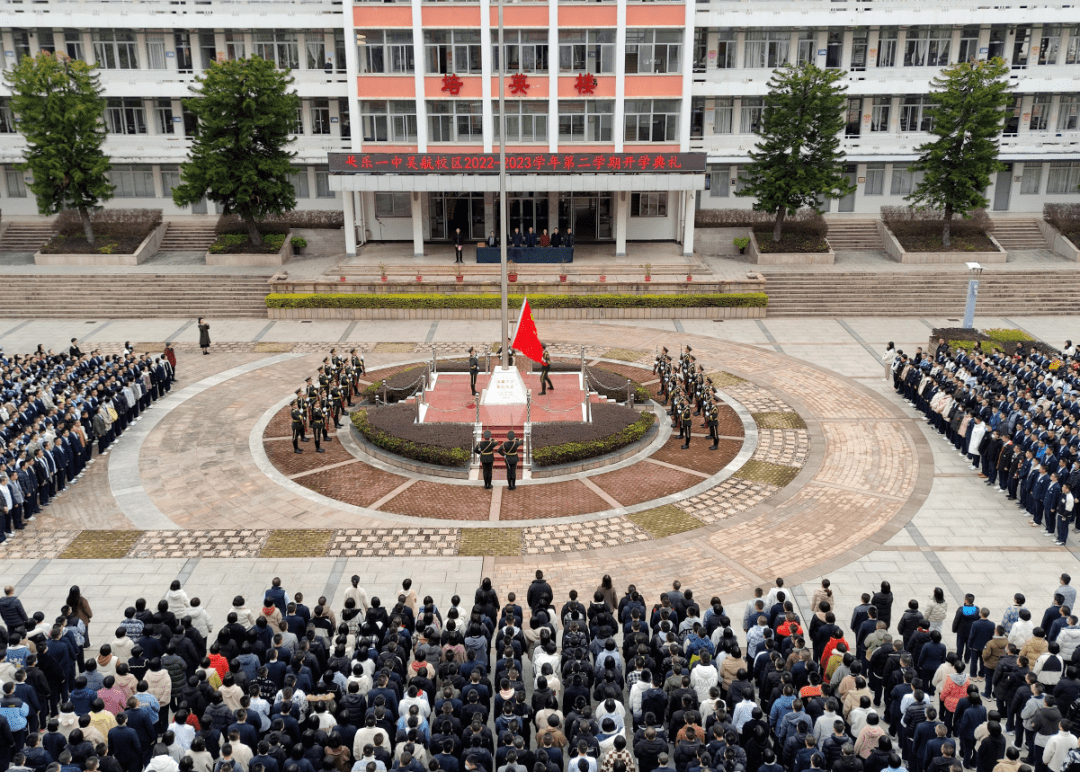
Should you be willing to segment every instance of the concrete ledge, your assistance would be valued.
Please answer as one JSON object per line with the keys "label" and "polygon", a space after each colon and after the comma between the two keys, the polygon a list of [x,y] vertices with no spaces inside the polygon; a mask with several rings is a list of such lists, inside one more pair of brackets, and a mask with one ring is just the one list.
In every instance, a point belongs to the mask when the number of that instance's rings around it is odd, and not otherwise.
{"label": "concrete ledge", "polygon": [[[565,282],[553,281],[521,280],[508,284],[510,294],[564,294],[575,295],[618,294],[723,294],[764,292],[766,287],[765,279],[720,281],[692,281],[664,279],[659,281],[654,274],[653,281],[571,281]],[[454,294],[500,293],[499,283],[495,281],[470,281],[467,273],[466,280],[458,283],[452,276],[431,281],[370,281],[296,280],[273,277],[268,281],[269,291],[284,294],[400,294],[423,293]]]}
{"label": "concrete ledge", "polygon": [[[761,307],[744,308],[716,307],[690,308],[662,307],[658,308],[581,309],[535,309],[532,314],[539,320],[606,320],[633,319],[765,319],[767,308]],[[281,309],[267,308],[268,319],[329,320],[494,320],[501,318],[499,309],[378,309],[322,308]]]}
{"label": "concrete ledge", "polygon": [[830,246],[829,252],[803,253],[761,253],[756,237],[752,229],[748,229],[748,234],[750,238],[749,251],[751,262],[761,265],[831,265],[835,263],[835,253]]}
{"label": "concrete ledge", "polygon": [[990,233],[986,235],[997,248],[997,252],[969,252],[965,251],[943,252],[910,252],[904,249],[900,242],[883,221],[877,220],[876,224],[883,243],[884,250],[889,257],[897,262],[905,264],[953,264],[971,262],[978,262],[982,264],[1007,263],[1008,254]]}
{"label": "concrete ledge", "polygon": [[168,228],[168,224],[163,222],[156,227],[140,244],[133,254],[100,254],[96,253],[80,254],[46,254],[39,251],[34,256],[35,264],[56,266],[61,265],[84,266],[131,266],[140,265],[157,252]]}
{"label": "concrete ledge", "polygon": [[356,444],[364,453],[385,463],[409,472],[456,479],[469,479],[470,470],[468,466],[460,467],[449,467],[412,460],[386,451],[369,442],[350,422],[349,429],[352,438]]}
{"label": "concrete ledge", "polygon": [[219,254],[206,252],[205,261],[207,265],[241,267],[264,266],[277,266],[284,265],[293,255],[293,249],[291,243],[292,231],[287,233],[281,249],[276,253],[263,253],[259,254],[241,253],[223,253]]}
{"label": "concrete ledge", "polygon": [[1046,242],[1047,248],[1056,254],[1074,262],[1080,262],[1080,250],[1072,242],[1049,223],[1042,219],[1036,220],[1039,228]]}

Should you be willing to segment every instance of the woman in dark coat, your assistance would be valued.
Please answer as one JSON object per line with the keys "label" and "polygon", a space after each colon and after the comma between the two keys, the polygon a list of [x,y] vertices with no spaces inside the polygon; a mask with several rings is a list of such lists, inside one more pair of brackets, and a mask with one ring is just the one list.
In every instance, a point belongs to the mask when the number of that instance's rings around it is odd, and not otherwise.
{"label": "woman in dark coat", "polygon": [[893,596],[889,582],[882,581],[880,587],[880,591],[874,594],[870,603],[876,607],[879,621],[884,622],[887,630],[891,625],[891,614],[893,602]]}
{"label": "woman in dark coat", "polygon": [[90,646],[89,637],[89,626],[93,613],[88,602],[81,594],[79,586],[72,586],[67,597],[66,604],[71,610],[72,615],[82,621],[86,629],[85,640],[86,642],[84,648]]}
{"label": "woman in dark coat", "polygon": [[198,320],[199,340],[199,344],[203,354],[208,356],[208,349],[211,344],[209,333],[210,325],[204,321],[204,320],[201,316]]}

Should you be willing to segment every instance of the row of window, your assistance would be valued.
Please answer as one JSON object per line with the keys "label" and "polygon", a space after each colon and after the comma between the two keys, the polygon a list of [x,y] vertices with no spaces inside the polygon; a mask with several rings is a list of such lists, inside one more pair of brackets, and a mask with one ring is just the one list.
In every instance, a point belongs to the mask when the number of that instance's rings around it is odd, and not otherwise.
{"label": "row of window", "polygon": [[[628,99],[625,103],[623,138],[625,142],[678,142],[680,100]],[[411,100],[367,101],[360,102],[363,142],[390,142],[411,144],[417,142],[417,119],[415,102]],[[613,142],[615,100],[559,100],[558,137],[561,141]],[[427,100],[426,105],[429,142],[483,141],[481,100]],[[506,108],[505,127],[507,142],[547,142],[549,137],[549,116],[547,100],[504,100]],[[495,139],[499,138],[498,102],[493,100],[492,111],[495,117]]]}
{"label": "row of window", "polygon": [[[411,194],[407,192],[378,192],[374,193],[375,215],[379,219],[411,217]],[[631,194],[630,217],[666,217],[668,210],[668,192],[643,192]]]}
{"label": "row of window", "polygon": [[[424,67],[427,74],[481,74],[481,31],[463,30],[424,30]],[[558,31],[558,71],[563,72],[589,72],[595,74],[614,74],[616,30],[571,30]],[[416,70],[412,30],[361,30],[356,33],[360,73],[409,74]],[[635,29],[626,30],[625,70],[628,74],[681,72],[682,32],[678,30]],[[504,30],[503,57],[499,55],[497,31],[491,32],[492,60],[495,72],[504,61],[506,72],[548,72],[550,68],[548,30]]]}

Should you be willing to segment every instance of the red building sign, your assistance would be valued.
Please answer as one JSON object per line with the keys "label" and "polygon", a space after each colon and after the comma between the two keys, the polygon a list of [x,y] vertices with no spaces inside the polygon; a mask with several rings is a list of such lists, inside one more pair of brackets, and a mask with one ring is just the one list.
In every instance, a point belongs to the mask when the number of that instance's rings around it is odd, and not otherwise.
{"label": "red building sign", "polygon": [[579,95],[592,95],[597,85],[596,78],[590,73],[584,73],[576,75],[575,88]]}
{"label": "red building sign", "polygon": [[[532,154],[510,153],[505,156],[507,174],[640,173],[705,173],[707,156],[703,153],[538,153]],[[500,154],[408,153],[332,153],[328,154],[329,172],[337,174],[453,174],[486,175],[498,174],[500,170]]]}
{"label": "red building sign", "polygon": [[443,85],[441,90],[454,96],[458,95],[463,85],[463,83],[456,74],[443,75]]}

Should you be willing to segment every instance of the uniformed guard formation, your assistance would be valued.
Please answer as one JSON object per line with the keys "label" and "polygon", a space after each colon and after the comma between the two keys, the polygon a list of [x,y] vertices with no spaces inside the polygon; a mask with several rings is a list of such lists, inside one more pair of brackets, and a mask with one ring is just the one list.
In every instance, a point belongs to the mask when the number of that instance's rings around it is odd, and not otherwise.
{"label": "uniformed guard formation", "polygon": [[701,426],[706,428],[713,444],[707,449],[716,451],[719,446],[718,421],[720,398],[711,378],[706,375],[704,366],[697,363],[691,348],[688,344],[677,362],[673,360],[665,346],[656,358],[652,372],[660,378],[661,404],[666,406],[670,403],[669,415],[672,419],[672,428],[679,428],[679,438],[684,440],[681,449],[688,449],[691,441],[693,417],[698,416],[705,418]]}
{"label": "uniformed guard formation", "polygon": [[305,381],[305,385],[295,391],[295,398],[290,403],[290,413],[292,425],[292,444],[296,454],[302,453],[299,443],[309,441],[307,430],[311,430],[317,453],[326,453],[321,442],[333,442],[328,430],[331,424],[336,428],[341,428],[340,419],[347,407],[353,407],[353,398],[358,395],[361,389],[360,379],[366,372],[363,355],[357,355],[357,349],[351,349],[348,357],[339,356],[336,348],[332,348],[317,370],[317,385],[310,376]]}

